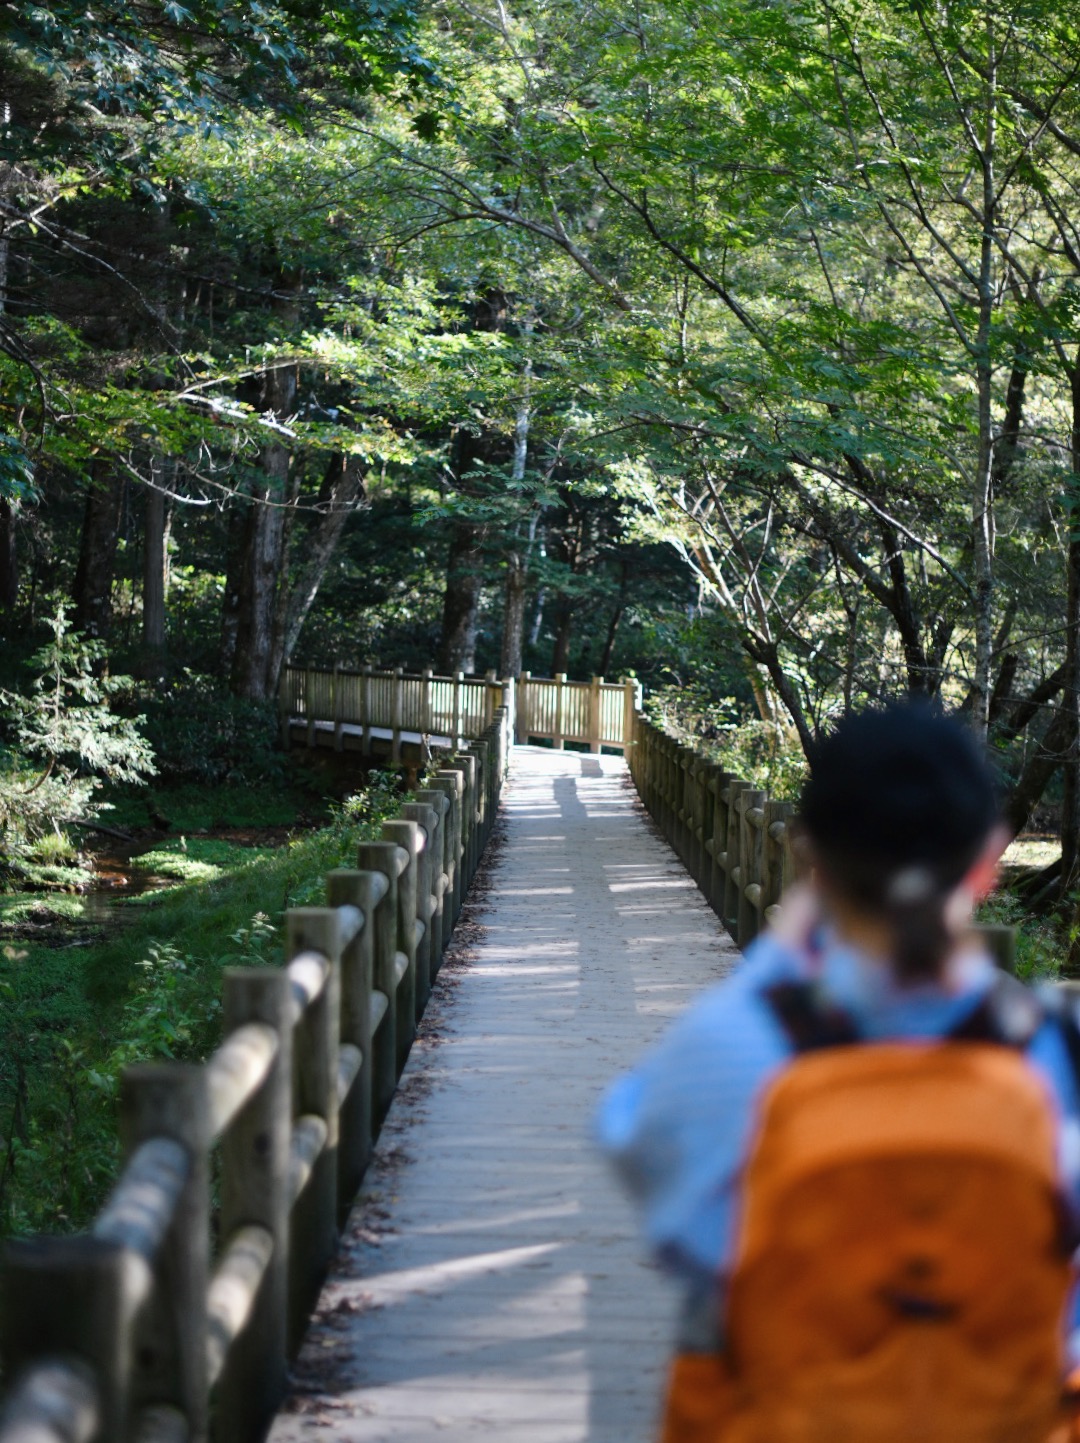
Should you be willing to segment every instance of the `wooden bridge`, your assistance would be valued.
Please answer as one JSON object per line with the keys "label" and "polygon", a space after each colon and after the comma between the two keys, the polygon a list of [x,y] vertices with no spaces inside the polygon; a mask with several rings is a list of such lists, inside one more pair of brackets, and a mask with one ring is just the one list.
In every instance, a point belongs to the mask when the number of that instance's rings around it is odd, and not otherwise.
{"label": "wooden bridge", "polygon": [[[335,1440],[497,1439],[517,1443],[644,1443],[651,1433],[671,1323],[662,1281],[640,1252],[632,1216],[590,1149],[589,1121],[601,1089],[696,991],[722,973],[776,903],[788,866],[786,809],[662,735],[631,704],[632,682],[605,716],[602,683],[558,684],[548,748],[513,744],[515,687],[489,682],[448,720],[452,751],[378,842],[360,845],[357,868],[327,878],[327,906],[288,913],[286,966],[226,973],[223,1043],[206,1064],[132,1067],[122,1087],[126,1168],[90,1235],[10,1245],[1,1278],[6,1401],[0,1443],[177,1443]],[[457,679],[419,678],[412,712],[403,679],[382,689],[384,714],[361,685],[346,705],[340,673],[308,674],[282,711],[289,732],[350,727],[430,736]],[[516,723],[519,735],[545,723],[541,707]],[[562,750],[576,726],[584,751]]]}

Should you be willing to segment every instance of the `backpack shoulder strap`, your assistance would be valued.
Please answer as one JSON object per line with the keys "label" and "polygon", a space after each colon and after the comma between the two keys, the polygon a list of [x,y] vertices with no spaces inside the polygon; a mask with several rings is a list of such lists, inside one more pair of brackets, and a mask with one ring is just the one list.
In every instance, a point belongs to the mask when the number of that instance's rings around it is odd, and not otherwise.
{"label": "backpack shoulder strap", "polygon": [[853,1044],[860,1040],[855,1024],[848,1014],[828,1001],[815,983],[802,981],[778,984],[764,991],[764,999],[797,1053],[811,1052],[824,1048]]}
{"label": "backpack shoulder strap", "polygon": [[1034,992],[1008,973],[999,972],[974,1010],[968,1014],[946,1035],[948,1040],[996,1043],[1022,1050],[1029,1044],[1045,1020],[1048,1010]]}

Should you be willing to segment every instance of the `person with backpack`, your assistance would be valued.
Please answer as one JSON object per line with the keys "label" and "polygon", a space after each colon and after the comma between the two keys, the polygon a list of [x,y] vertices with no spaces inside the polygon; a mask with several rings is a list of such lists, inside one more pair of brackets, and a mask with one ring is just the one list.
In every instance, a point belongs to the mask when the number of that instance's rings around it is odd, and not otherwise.
{"label": "person with backpack", "polygon": [[967,727],[908,702],[844,717],[816,748],[801,803],[798,842],[808,879],[787,894],[776,926],[761,935],[734,973],[704,994],[602,1102],[598,1138],[643,1206],[647,1241],[683,1283],[684,1301],[662,1425],[662,1443],[1060,1443],[1076,1436],[1068,1391],[1073,1269],[1080,1205],[1080,1040],[1065,993],[1036,994],[996,969],[970,930],[972,907],[991,888],[1006,837],[987,764]]}

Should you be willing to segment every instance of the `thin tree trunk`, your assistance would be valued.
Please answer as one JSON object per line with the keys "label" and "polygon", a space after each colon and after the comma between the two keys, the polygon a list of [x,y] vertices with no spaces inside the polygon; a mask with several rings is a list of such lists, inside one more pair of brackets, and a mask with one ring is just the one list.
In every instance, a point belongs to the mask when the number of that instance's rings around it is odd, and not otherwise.
{"label": "thin tree trunk", "polygon": [[567,597],[560,595],[556,604],[556,630],[552,661],[552,673],[556,675],[567,672],[574,617],[574,607]]}
{"label": "thin tree trunk", "polygon": [[236,652],[247,527],[247,503],[234,500],[228,516],[226,543],[226,572],[222,604],[219,661],[222,676],[231,677]]}
{"label": "thin tree trunk", "polygon": [[275,691],[282,666],[290,659],[305,622],[337,547],[348,517],[355,511],[357,502],[363,493],[363,467],[359,458],[336,453],[330,463],[320,494],[320,503],[325,507],[316,531],[305,538],[304,549],[306,559],[290,595],[280,653],[274,657],[272,687]]}
{"label": "thin tree trunk", "polygon": [[515,549],[508,553],[507,558],[502,644],[500,658],[500,676],[505,677],[517,677],[523,669],[523,650],[527,573],[525,559],[521,552]]}
{"label": "thin tree trunk", "polygon": [[108,634],[112,612],[111,596],[125,482],[110,473],[102,474],[103,468],[95,467],[88,487],[78,562],[73,592],[75,629],[94,637],[103,638]]}
{"label": "thin tree trunk", "polygon": [[479,529],[469,522],[462,521],[453,523],[448,556],[440,643],[437,660],[438,669],[447,674],[474,671],[483,558]]}
{"label": "thin tree trunk", "polygon": [[18,596],[18,572],[15,509],[9,500],[0,500],[0,609],[11,611],[15,608]]}
{"label": "thin tree trunk", "polygon": [[[1077,742],[1080,737],[1080,540],[1072,526],[1066,554],[1066,645],[1065,670],[1061,705],[1070,715],[1073,741],[1063,763],[1063,802],[1060,832],[1062,848],[1062,867],[1059,897],[1063,903],[1075,889],[1080,862],[1080,781]],[[1080,474],[1080,350],[1078,352],[1070,380],[1072,411],[1070,444],[1073,475]]]}
{"label": "thin tree trunk", "polygon": [[[282,574],[290,472],[291,450],[282,440],[272,440],[259,449],[260,477],[255,483],[247,517],[240,580],[235,651],[232,660],[232,689],[237,695],[263,701],[272,695],[273,675],[274,627],[279,585],[285,584]],[[297,369],[294,364],[280,364],[265,371],[259,409],[270,419],[284,423],[294,412],[298,385]],[[299,294],[297,283],[281,279],[276,317],[283,333],[292,329],[297,321]]]}
{"label": "thin tree trunk", "polygon": [[[160,488],[154,486],[146,488],[144,518],[143,576],[142,635],[142,675],[157,680],[164,673],[165,628],[165,565],[166,497]],[[154,472],[160,472],[160,462],[151,464]]]}

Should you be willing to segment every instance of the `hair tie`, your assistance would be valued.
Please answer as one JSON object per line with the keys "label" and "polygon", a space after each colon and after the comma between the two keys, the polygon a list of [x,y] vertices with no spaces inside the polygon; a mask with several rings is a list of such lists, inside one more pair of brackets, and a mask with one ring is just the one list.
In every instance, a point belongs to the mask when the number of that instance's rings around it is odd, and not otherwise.
{"label": "hair tie", "polygon": [[916,865],[901,870],[891,878],[886,888],[885,899],[887,904],[898,906],[915,906],[927,901],[934,895],[936,889],[934,876],[928,867]]}

